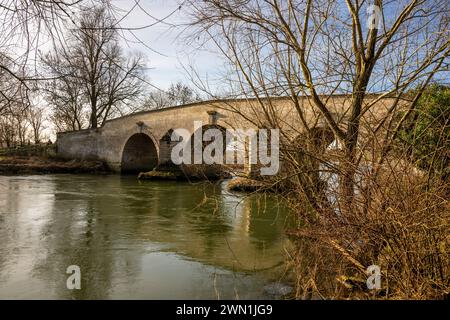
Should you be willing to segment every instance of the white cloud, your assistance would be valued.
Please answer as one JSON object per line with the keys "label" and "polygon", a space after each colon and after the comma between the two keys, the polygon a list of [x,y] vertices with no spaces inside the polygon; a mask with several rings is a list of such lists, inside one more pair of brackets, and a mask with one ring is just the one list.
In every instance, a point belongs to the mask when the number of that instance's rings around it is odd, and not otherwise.
{"label": "white cloud", "polygon": [[[112,4],[117,8],[117,16],[120,20],[128,12],[130,13],[120,22],[121,28],[139,28],[145,26],[150,26],[141,30],[123,31],[124,38],[122,42],[125,49],[131,51],[138,51],[143,53],[147,56],[149,69],[147,75],[153,85],[165,89],[173,82],[180,80],[185,82],[189,81],[183,66],[194,64],[199,74],[215,73],[221,62],[216,55],[203,51],[192,50],[185,42],[180,35],[183,29],[182,24],[187,22],[185,9],[178,10],[180,1],[174,0],[161,0],[139,1],[141,8],[137,6],[132,9],[137,0],[113,0]],[[166,18],[162,23],[156,21]]]}

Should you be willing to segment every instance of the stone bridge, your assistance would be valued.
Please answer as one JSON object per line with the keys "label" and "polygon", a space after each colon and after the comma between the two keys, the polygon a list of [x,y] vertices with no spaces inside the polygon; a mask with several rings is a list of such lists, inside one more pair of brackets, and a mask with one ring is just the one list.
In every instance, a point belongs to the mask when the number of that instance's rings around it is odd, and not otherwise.
{"label": "stone bridge", "polygon": [[[60,157],[72,159],[92,159],[103,160],[114,172],[132,172],[147,171],[170,161],[171,149],[174,143],[170,138],[172,131],[178,128],[187,129],[190,133],[194,134],[194,121],[201,121],[204,126],[217,126],[224,128],[256,129],[261,128],[279,128],[283,130],[283,139],[294,139],[304,132],[306,126],[315,130],[326,130],[326,126],[319,112],[311,104],[306,96],[297,106],[288,98],[272,98],[268,100],[244,99],[205,101],[186,105],[135,113],[107,121],[101,128],[69,132],[57,133],[57,152]],[[333,115],[340,124],[344,124],[350,101],[350,97],[343,95],[335,95],[327,101],[327,106],[333,111]],[[386,110],[385,102],[381,100],[378,104],[378,109]],[[303,118],[298,111],[300,107],[303,111]],[[367,98],[372,101],[376,96]]]}

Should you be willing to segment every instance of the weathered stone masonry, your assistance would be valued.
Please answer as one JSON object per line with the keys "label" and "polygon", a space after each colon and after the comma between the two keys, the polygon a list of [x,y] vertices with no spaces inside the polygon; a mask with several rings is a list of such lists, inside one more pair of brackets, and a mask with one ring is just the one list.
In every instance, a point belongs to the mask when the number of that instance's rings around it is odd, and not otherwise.
{"label": "weathered stone masonry", "polygon": [[[129,170],[135,171],[152,169],[157,164],[162,164],[170,160],[170,151],[174,144],[170,142],[170,135],[172,131],[178,128],[188,129],[190,133],[194,133],[194,121],[202,121],[203,125],[216,124],[226,128],[257,129],[264,118],[262,114],[261,107],[256,100],[237,99],[224,101],[209,101],[137,113],[107,121],[103,127],[72,132],[57,133],[57,151],[59,156],[70,159],[96,159],[104,161],[114,171],[119,172]],[[301,131],[301,122],[292,102],[287,98],[276,98],[269,102],[280,121],[279,126],[286,132],[292,131],[293,137]],[[329,103],[331,109],[342,124],[350,102],[349,96],[336,96]],[[310,103],[306,97],[301,107],[305,109],[306,120],[311,127],[325,126],[319,112]],[[377,107],[378,111],[386,110],[386,107],[382,100]]]}

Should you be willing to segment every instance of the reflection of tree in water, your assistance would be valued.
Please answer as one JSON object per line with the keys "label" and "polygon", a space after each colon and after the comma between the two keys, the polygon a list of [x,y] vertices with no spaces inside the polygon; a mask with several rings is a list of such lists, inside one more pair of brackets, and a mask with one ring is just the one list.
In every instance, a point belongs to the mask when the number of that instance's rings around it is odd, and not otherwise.
{"label": "reflection of tree in water", "polygon": [[[73,181],[73,177],[68,178],[55,179],[56,190],[64,190],[64,193],[55,192],[54,205],[48,231],[50,235],[45,237],[42,244],[48,252],[35,266],[34,271],[37,276],[54,283],[57,296],[62,298],[87,299],[98,299],[107,298],[109,291],[113,285],[112,280],[117,279],[125,281],[134,275],[139,262],[136,255],[115,255],[115,237],[124,235],[121,224],[114,218],[119,217],[113,213],[118,202],[113,193],[108,194],[109,188],[114,189],[115,185],[111,185],[112,179],[108,178],[107,184],[101,177],[90,179],[88,183]],[[81,269],[81,290],[67,290],[66,285],[66,280],[69,275],[64,272],[69,265],[78,265]]]}
{"label": "reflection of tree in water", "polygon": [[[189,241],[189,238],[196,238],[203,244],[197,248],[206,255],[210,256],[214,253],[214,249],[218,247],[218,239],[222,239],[232,228],[226,216],[220,211],[218,205],[219,200],[217,195],[220,191],[220,187],[211,183],[203,183],[201,184],[184,184],[184,187],[180,193],[177,193],[179,196],[177,204],[179,209],[182,213],[182,224],[178,223],[178,226],[182,225],[184,229],[179,231],[187,233],[183,236]],[[164,197],[159,199],[164,202]]]}
{"label": "reflection of tree in water", "polygon": [[[135,180],[121,179],[121,186],[124,196],[122,196],[122,207],[127,208],[135,226],[133,235],[153,241],[164,241],[180,244],[182,248],[184,243],[189,243],[196,247],[197,253],[211,257],[215,254],[220,254],[220,250],[228,250],[228,244],[224,241],[227,237],[250,238],[256,249],[261,250],[278,244],[284,225],[284,214],[279,215],[285,208],[278,208],[278,203],[266,195],[236,196],[230,196],[221,185],[212,183],[146,182],[136,185]],[[238,234],[235,229],[240,227],[235,224],[246,224],[245,230]]]}
{"label": "reflection of tree in water", "polygon": [[285,222],[283,215],[281,213],[282,209],[278,206],[279,204],[272,201],[268,202],[265,195],[256,195],[250,198],[248,206],[250,207],[251,215],[249,226],[249,234],[252,240],[258,248],[262,249],[274,245],[279,239],[284,230]]}
{"label": "reflection of tree in water", "polygon": [[188,220],[192,227],[193,232],[209,237],[225,235],[232,229],[228,218],[221,209],[221,197],[216,194],[221,191],[219,186],[206,184],[200,187],[200,186],[196,188],[196,192],[192,194],[192,204],[191,202],[192,209],[187,214]]}
{"label": "reflection of tree in water", "polygon": [[[230,199],[220,186],[202,183],[196,184],[169,182],[138,182],[132,177],[109,176],[105,177],[74,176],[66,177],[56,177],[53,208],[49,214],[47,234],[42,236],[42,245],[47,251],[46,255],[40,256],[34,270],[36,276],[54,284],[56,295],[61,298],[94,299],[108,298],[116,287],[132,288],[134,283],[138,283],[144,269],[141,258],[158,244],[167,245],[168,250],[208,264],[230,268],[236,266],[234,258],[240,260],[239,268],[250,270],[256,266],[266,267],[280,262],[280,237],[282,233],[283,219],[276,219],[275,203],[268,203],[264,211],[265,202],[258,197],[234,197],[242,203],[230,205]],[[65,269],[72,264],[80,265],[82,276],[82,290],[67,290]]]}

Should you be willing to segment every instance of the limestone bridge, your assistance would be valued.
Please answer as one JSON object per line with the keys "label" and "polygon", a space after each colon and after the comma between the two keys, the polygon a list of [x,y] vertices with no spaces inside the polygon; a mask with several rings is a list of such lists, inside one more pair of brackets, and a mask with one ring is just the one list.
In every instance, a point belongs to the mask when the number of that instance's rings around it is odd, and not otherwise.
{"label": "limestone bridge", "polygon": [[[194,121],[201,121],[205,127],[212,126],[223,128],[257,129],[263,127],[271,127],[267,123],[268,118],[276,119],[276,127],[282,129],[284,134],[290,135],[294,139],[304,130],[305,124],[310,128],[320,131],[328,130],[320,114],[311,104],[308,98],[304,96],[298,104],[294,104],[290,98],[275,98],[261,100],[251,99],[218,100],[201,102],[155,110],[140,112],[107,121],[100,128],[58,133],[56,142],[58,155],[64,158],[73,159],[92,159],[104,161],[114,172],[130,172],[149,171],[156,167],[170,162],[171,148],[178,142],[172,142],[170,137],[173,131],[179,128],[187,129],[190,133],[194,134]],[[350,101],[350,97],[345,95],[334,95],[327,102],[327,106],[339,124],[344,124]],[[377,110],[387,110],[385,98],[377,102]],[[377,99],[377,95],[366,98],[370,101]],[[302,108],[304,116],[300,116],[299,108]]]}

